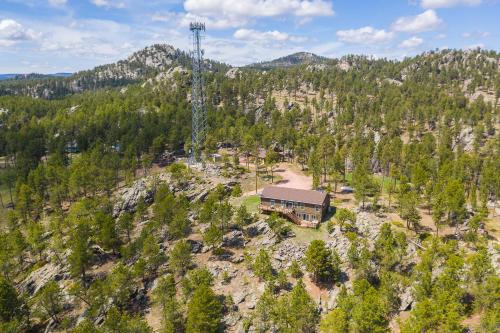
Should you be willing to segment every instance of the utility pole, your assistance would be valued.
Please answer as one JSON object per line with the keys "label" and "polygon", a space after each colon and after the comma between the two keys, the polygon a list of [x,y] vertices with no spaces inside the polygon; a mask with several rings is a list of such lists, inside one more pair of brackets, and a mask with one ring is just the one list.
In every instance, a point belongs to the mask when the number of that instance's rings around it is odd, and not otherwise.
{"label": "utility pole", "polygon": [[205,24],[200,22],[192,22],[190,25],[190,30],[192,33],[192,38],[193,48],[191,52],[192,64],[192,93],[191,97],[192,109],[192,145],[190,158],[193,163],[199,161],[202,148],[206,139],[207,131],[207,115],[205,103],[203,76],[203,51],[201,48],[201,42],[202,34],[205,30]]}

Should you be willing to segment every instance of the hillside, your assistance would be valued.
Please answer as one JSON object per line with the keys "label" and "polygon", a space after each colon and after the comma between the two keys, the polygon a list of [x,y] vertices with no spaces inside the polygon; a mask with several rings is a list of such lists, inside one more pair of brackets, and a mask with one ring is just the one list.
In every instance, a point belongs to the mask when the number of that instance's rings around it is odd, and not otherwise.
{"label": "hillside", "polygon": [[[188,54],[167,44],[156,44],[136,52],[125,59],[115,63],[99,66],[93,69],[78,72],[68,77],[37,77],[29,76],[23,80],[20,76],[15,80],[0,82],[0,95],[26,95],[34,97],[49,99],[90,90],[105,88],[120,87],[144,81],[170,69],[179,66],[188,69],[192,65]],[[228,66],[212,61],[206,61],[207,70],[224,69]]]}
{"label": "hillside", "polygon": [[63,73],[45,74],[31,73],[29,74],[0,74],[0,81],[3,80],[23,80],[38,79],[42,78],[59,77],[67,77],[72,75],[72,73]]}
{"label": "hillside", "polygon": [[284,68],[292,66],[300,65],[304,65],[321,64],[325,63],[330,59],[323,57],[319,56],[312,53],[306,52],[299,52],[293,54],[276,59],[269,61],[252,64],[245,66],[251,68],[265,69],[280,68]]}
{"label": "hillside", "polygon": [[[500,269],[500,54],[490,50],[447,50],[425,53],[398,61],[354,55],[328,60],[303,53],[273,61],[274,66],[234,68],[208,60],[205,79],[209,132],[200,153],[204,163],[189,164],[185,152],[191,148],[191,91],[188,56],[172,47],[155,45],[114,64],[106,65],[65,78],[39,79],[0,83],[0,101],[0,332],[145,332],[285,332],[392,332],[396,333],[493,332],[498,328]],[[317,191],[298,199],[288,198],[279,215],[260,212],[260,194],[267,185]],[[312,217],[297,214],[308,197],[329,193],[331,206],[317,229],[299,227],[296,220]]]}

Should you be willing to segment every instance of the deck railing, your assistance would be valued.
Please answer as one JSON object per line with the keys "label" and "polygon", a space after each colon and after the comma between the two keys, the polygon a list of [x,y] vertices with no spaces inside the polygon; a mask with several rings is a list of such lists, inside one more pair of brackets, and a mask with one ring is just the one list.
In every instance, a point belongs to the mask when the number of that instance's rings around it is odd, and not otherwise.
{"label": "deck railing", "polygon": [[275,212],[279,213],[282,217],[286,217],[294,223],[300,226],[305,227],[312,228],[316,228],[319,226],[319,222],[307,221],[302,219],[296,214],[295,210],[281,206],[275,205],[272,206],[259,204],[259,210],[266,212]]}

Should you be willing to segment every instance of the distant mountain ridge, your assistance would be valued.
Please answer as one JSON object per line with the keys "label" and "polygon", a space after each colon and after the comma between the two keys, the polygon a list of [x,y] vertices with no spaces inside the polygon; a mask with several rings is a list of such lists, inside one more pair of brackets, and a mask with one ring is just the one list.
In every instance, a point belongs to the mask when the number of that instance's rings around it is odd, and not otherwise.
{"label": "distant mountain ridge", "polygon": [[[191,60],[188,53],[166,44],[155,44],[134,53],[125,59],[114,63],[98,66],[93,69],[78,72],[69,76],[64,73],[58,73],[51,75],[30,74],[26,75],[4,74],[8,79],[0,80],[0,95],[24,95],[36,98],[50,99],[63,97],[71,94],[107,88],[120,87],[143,82],[154,82],[170,76],[176,72],[187,72],[191,67]],[[430,51],[400,60],[378,59],[363,55],[346,55],[340,58],[328,58],[308,52],[300,52],[292,54],[269,61],[252,64],[237,68],[209,59],[205,59],[205,67],[208,71],[224,73],[229,78],[236,78],[236,73],[254,69],[261,70],[285,69],[303,65],[309,71],[337,70],[346,71],[354,71],[373,70],[372,75],[378,75],[378,84],[387,83],[401,85],[408,77],[418,75],[426,78],[432,73],[437,74],[444,72],[456,76],[456,72],[462,68],[493,67],[498,68],[500,64],[499,54],[491,50],[450,50]],[[472,84],[465,84],[466,80],[473,79],[464,73],[461,79],[470,91],[481,83],[478,78],[472,80]],[[391,62],[397,64],[388,74],[380,70]]]}
{"label": "distant mountain ridge", "polygon": [[331,60],[331,59],[308,52],[299,52],[292,54],[269,61],[251,64],[244,67],[264,69],[269,69],[281,67],[289,67],[299,65],[310,65],[326,63]]}
{"label": "distant mountain ridge", "polygon": [[[3,80],[0,84],[0,95],[26,95],[39,98],[49,98],[61,97],[69,94],[104,88],[123,86],[144,81],[170,69],[176,67],[191,68],[191,60],[188,53],[167,44],[155,44],[134,53],[125,59],[114,63],[98,66],[90,70],[84,70],[68,76],[59,76],[29,75],[25,77],[19,77],[15,80]],[[211,60],[206,60],[206,67],[210,70],[226,69],[230,66]]]}
{"label": "distant mountain ridge", "polygon": [[16,80],[35,79],[45,78],[58,77],[68,77],[74,74],[72,73],[68,73],[60,72],[62,73],[44,74],[35,73],[23,74],[0,74],[0,81],[3,80]]}

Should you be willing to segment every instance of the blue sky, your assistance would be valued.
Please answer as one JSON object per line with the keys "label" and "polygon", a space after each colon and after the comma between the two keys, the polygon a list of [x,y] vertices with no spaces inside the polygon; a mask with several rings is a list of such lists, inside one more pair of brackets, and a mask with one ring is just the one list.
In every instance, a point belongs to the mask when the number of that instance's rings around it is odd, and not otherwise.
{"label": "blue sky", "polygon": [[433,49],[478,47],[500,51],[500,0],[373,0],[367,1],[337,0],[100,0],[0,0],[0,73],[37,73],[72,72],[119,60],[144,47],[156,43],[166,43],[185,50],[189,49],[189,21],[200,20],[207,24],[206,37],[203,42],[207,57],[235,65],[240,65],[267,60],[299,51],[307,51],[330,57],[338,57],[352,53],[399,59]]}

